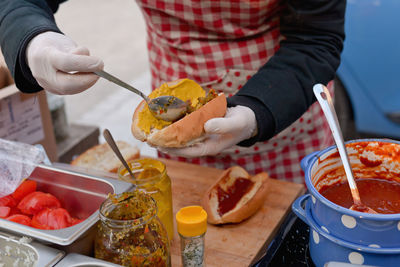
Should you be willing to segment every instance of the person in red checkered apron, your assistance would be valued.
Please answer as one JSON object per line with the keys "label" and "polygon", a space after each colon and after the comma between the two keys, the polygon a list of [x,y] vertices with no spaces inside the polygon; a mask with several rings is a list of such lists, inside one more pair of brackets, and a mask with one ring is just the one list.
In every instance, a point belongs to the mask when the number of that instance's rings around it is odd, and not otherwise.
{"label": "person in red checkered apron", "polygon": [[[253,140],[250,145],[240,146],[236,144],[252,136],[258,125],[263,123],[261,116],[257,119],[257,114],[251,114],[247,117],[247,110],[237,109],[241,105],[245,105],[251,109],[255,103],[245,100],[229,101],[246,87],[248,82],[259,70],[280,48],[280,41],[284,38],[280,31],[279,15],[283,8],[282,1],[273,0],[253,1],[187,1],[181,0],[161,1],[139,0],[139,4],[143,10],[148,30],[148,46],[151,66],[152,88],[169,81],[187,77],[200,83],[205,89],[212,88],[219,92],[225,93],[228,98],[228,103],[236,107],[229,107],[227,114],[229,118],[209,120],[204,128],[211,137],[206,142],[184,149],[161,149],[157,154],[161,157],[223,169],[236,165],[242,166],[251,174],[267,171],[271,177],[301,183],[305,180],[299,162],[305,155],[333,144],[329,128],[318,103],[313,104],[300,116],[291,123],[282,127],[282,131],[272,131],[273,137],[267,140]],[[279,105],[287,105],[286,109],[291,109],[290,102],[284,102]],[[234,125],[240,119],[248,122]],[[224,142],[232,134],[236,136],[231,140]],[[332,91],[332,82],[328,87]],[[334,71],[328,76],[333,77]],[[254,125],[249,124],[253,119]]]}
{"label": "person in red checkered apron", "polygon": [[[317,83],[329,84],[329,90],[333,88],[331,81],[339,64],[344,36],[344,24],[345,0],[177,0],[138,0],[146,22],[153,89],[164,83],[182,78],[189,78],[199,83],[206,89],[213,88],[229,97],[226,117],[209,120],[204,127],[208,138],[202,143],[184,149],[164,149],[158,156],[223,169],[239,164],[252,174],[265,171],[272,177],[299,183],[303,183],[303,173],[300,167],[300,161],[305,155],[328,146],[332,144],[331,134],[322,112],[312,93],[312,86]],[[39,0],[32,3],[22,0],[8,0],[9,4],[0,12],[0,18],[16,16],[15,9],[30,16],[19,16],[18,20],[6,19],[0,27],[0,38],[8,38],[8,42],[1,42],[7,63],[20,90],[32,92],[44,89],[59,94],[69,94],[78,93],[90,87],[99,78],[90,73],[103,68],[103,62],[89,53],[88,49],[77,46],[70,38],[62,34],[54,22],[53,14],[61,1],[51,1]],[[72,75],[75,70],[80,75]]]}

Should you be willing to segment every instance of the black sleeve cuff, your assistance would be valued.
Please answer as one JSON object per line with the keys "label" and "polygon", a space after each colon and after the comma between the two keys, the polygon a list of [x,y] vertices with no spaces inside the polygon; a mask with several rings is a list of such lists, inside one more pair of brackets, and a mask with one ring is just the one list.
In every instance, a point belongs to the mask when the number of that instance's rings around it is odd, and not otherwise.
{"label": "black sleeve cuff", "polygon": [[31,93],[38,92],[44,89],[38,84],[36,80],[33,76],[31,71],[26,61],[26,49],[29,43],[35,36],[39,34],[47,31],[51,31],[61,33],[61,32],[57,27],[53,27],[46,25],[47,26],[42,26],[34,29],[22,40],[22,44],[18,54],[18,56],[15,68],[15,82],[17,87],[23,92],[27,93]]}
{"label": "black sleeve cuff", "polygon": [[264,141],[269,139],[274,136],[275,130],[275,123],[272,114],[268,108],[255,98],[248,96],[235,95],[227,99],[228,108],[229,107],[240,105],[248,107],[253,110],[255,114],[257,123],[257,133],[255,136],[243,141],[237,144],[240,146],[248,147],[254,144],[259,141]]}
{"label": "black sleeve cuff", "polygon": [[[33,77],[25,59],[26,56],[25,51],[28,44],[31,39],[38,34],[47,31],[51,31],[60,32],[55,22],[52,9],[47,5],[46,1],[7,1],[2,5],[3,9],[0,12],[0,43],[5,60],[10,71],[19,90],[30,93],[42,90]],[[55,10],[56,5],[53,5]]]}

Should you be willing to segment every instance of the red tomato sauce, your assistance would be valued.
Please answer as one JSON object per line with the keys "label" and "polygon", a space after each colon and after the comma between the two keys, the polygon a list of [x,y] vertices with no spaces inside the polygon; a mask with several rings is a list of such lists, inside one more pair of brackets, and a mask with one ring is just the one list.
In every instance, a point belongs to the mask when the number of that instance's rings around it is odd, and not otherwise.
{"label": "red tomato sauce", "polygon": [[[393,214],[400,213],[400,183],[398,182],[384,179],[368,178],[358,178],[356,181],[362,203],[366,206],[370,207],[378,213],[385,214]],[[319,190],[320,194],[332,202],[345,208],[349,208],[353,205],[353,201],[348,183],[346,181],[340,182],[328,186],[324,186]]]}
{"label": "red tomato sauce", "polygon": [[245,178],[237,178],[233,184],[232,186],[228,187],[226,191],[224,190],[219,186],[218,185],[217,192],[219,205],[218,210],[220,216],[221,216],[231,210],[234,209],[241,197],[251,190],[252,187],[254,183],[250,180]]}

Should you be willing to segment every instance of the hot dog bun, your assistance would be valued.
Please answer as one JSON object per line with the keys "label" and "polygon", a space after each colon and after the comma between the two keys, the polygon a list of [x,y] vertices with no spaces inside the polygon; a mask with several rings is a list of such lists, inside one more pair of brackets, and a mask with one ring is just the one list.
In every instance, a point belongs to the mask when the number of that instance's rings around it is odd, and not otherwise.
{"label": "hot dog bun", "polygon": [[224,171],[214,184],[205,193],[201,201],[202,206],[208,214],[208,222],[212,224],[238,223],[253,215],[259,209],[263,203],[267,194],[269,177],[267,173],[263,172],[252,176],[249,175],[246,170],[238,166],[233,166]]}
{"label": "hot dog bun", "polygon": [[[92,147],[87,150],[74,159],[71,163],[71,165],[97,170],[109,172],[116,173],[121,164],[121,163],[117,157],[107,143],[103,143]],[[140,150],[135,146],[123,141],[117,140],[116,143],[123,156],[125,160],[130,161],[136,159],[140,157]]]}
{"label": "hot dog bun", "polygon": [[[179,120],[168,125],[163,125],[161,129],[157,129],[154,125],[150,125],[150,129],[147,134],[140,126],[140,120],[144,120],[141,112],[148,107],[144,101],[142,101],[135,110],[133,116],[131,129],[133,136],[139,140],[146,142],[151,146],[162,147],[171,147],[176,148],[189,146],[201,141],[204,139],[204,123],[210,119],[218,117],[222,117],[225,116],[227,104],[225,94],[220,94],[196,110],[186,115]],[[190,97],[177,95],[182,98],[185,102]],[[184,82],[188,83],[186,78]],[[196,99],[197,95],[192,98]],[[192,83],[195,82],[188,80]]]}

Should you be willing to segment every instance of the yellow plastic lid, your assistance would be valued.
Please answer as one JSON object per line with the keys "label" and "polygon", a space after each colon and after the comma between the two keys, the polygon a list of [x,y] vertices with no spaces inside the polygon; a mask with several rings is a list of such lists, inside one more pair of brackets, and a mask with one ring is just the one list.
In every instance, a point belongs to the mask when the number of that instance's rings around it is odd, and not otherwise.
{"label": "yellow plastic lid", "polygon": [[205,210],[200,206],[189,206],[182,208],[178,211],[176,215],[177,227],[178,233],[184,236],[198,236],[206,232],[207,226],[207,214]]}

